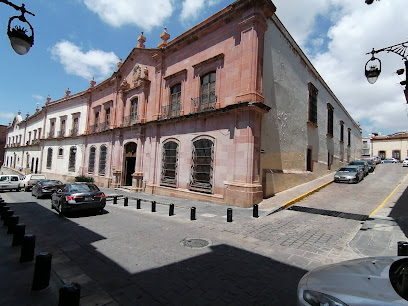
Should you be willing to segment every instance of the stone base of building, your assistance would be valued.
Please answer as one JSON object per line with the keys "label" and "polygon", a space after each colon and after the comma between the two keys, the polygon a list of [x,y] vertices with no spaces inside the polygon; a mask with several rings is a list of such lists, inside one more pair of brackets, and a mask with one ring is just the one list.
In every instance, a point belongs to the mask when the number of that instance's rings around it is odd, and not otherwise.
{"label": "stone base of building", "polygon": [[235,206],[247,208],[251,207],[255,204],[257,204],[261,202],[263,198],[263,192],[261,184],[251,184],[235,182],[225,182],[226,187],[225,192],[225,200],[227,204]]}

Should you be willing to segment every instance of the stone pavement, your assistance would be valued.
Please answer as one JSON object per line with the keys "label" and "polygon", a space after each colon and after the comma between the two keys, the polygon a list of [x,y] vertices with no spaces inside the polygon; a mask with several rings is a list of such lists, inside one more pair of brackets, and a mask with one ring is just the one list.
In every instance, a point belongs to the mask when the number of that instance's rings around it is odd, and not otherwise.
{"label": "stone pavement", "polygon": [[[184,303],[188,303],[188,298],[193,294],[204,295],[207,302],[226,304],[233,301],[232,296],[251,288],[248,279],[238,284],[237,291],[226,292],[224,300],[217,300],[216,295],[208,296],[204,283],[202,289],[191,289],[197,282],[191,272],[201,265],[201,270],[195,272],[210,277],[208,269],[220,276],[223,270],[236,271],[236,266],[245,262],[246,268],[257,270],[264,275],[262,283],[265,287],[274,280],[268,276],[282,269],[282,277],[288,273],[297,276],[283,280],[295,289],[294,279],[299,278],[308,270],[324,264],[359,257],[385,255],[397,255],[397,242],[407,240],[408,226],[408,210],[404,208],[408,198],[408,179],[405,177],[395,191],[378,211],[365,222],[316,215],[306,224],[300,224],[304,215],[300,212],[283,209],[331,183],[332,178],[331,174],[314,181],[304,184],[281,193],[259,204],[259,218],[252,218],[253,208],[240,208],[219,204],[186,200],[154,195],[102,188],[108,196],[121,195],[114,205],[112,197],[107,206],[107,210],[114,207],[124,212],[136,209],[136,197],[143,200],[137,214],[151,214],[152,201],[156,201],[156,209],[155,216],[168,218],[169,206],[172,202],[175,206],[174,222],[185,222],[190,219],[191,207],[196,207],[197,226],[228,238],[229,245],[211,246],[212,256],[198,257],[183,262],[183,266],[176,264],[157,269],[153,273],[141,273],[134,277],[136,282],[145,286],[162,286],[170,286],[170,291],[186,293]],[[138,296],[146,298],[146,291],[140,293],[140,286],[119,289],[113,296],[107,293],[79,267],[71,264],[78,245],[67,245],[60,249],[41,250],[53,253],[53,269],[50,287],[37,292],[30,291],[34,263],[18,263],[19,247],[10,247],[11,237],[4,232],[0,237],[1,275],[10,275],[10,282],[2,281],[0,290],[11,293],[0,297],[0,305],[57,305],[58,290],[63,283],[74,281],[88,284],[85,293],[81,292],[81,305],[131,305]],[[147,300],[139,300],[140,304],[168,304],[181,296],[166,296],[166,294]],[[162,275],[180,276],[180,269],[185,269],[185,280],[172,279],[170,283]],[[235,274],[238,279],[241,271],[237,271],[225,280],[225,288],[232,282]],[[233,209],[233,222],[227,223],[227,208]],[[236,262],[226,261],[224,267],[218,265],[225,257],[235,258]],[[124,206],[123,196],[129,197],[128,207]],[[263,292],[258,297],[270,296],[271,292]],[[279,266],[273,267],[278,262],[286,263],[283,268]],[[210,279],[209,283],[221,281],[216,277]],[[85,261],[84,254],[78,253],[78,257]],[[250,304],[249,301],[242,300],[242,304]],[[262,265],[253,265],[254,260]],[[267,258],[273,258],[275,262],[270,262]],[[251,291],[244,296],[251,297]],[[287,293],[293,295],[293,290]]]}

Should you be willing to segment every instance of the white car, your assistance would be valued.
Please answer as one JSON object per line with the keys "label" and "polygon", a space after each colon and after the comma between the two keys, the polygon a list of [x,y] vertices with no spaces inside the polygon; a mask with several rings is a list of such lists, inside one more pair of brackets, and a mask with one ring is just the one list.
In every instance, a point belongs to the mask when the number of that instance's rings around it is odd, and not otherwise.
{"label": "white car", "polygon": [[20,183],[20,177],[17,175],[0,175],[0,190],[14,190],[19,191],[21,186]]}
{"label": "white car", "polygon": [[402,165],[404,167],[408,166],[408,157],[406,157],[403,162]]}
{"label": "white car", "polygon": [[387,256],[383,257],[370,257],[351,260],[338,263],[317,268],[305,274],[298,284],[298,305],[365,305],[379,305],[383,306],[392,305],[408,305],[408,279],[406,275],[408,271],[408,257],[404,256]]}
{"label": "white car", "polygon": [[27,174],[21,179],[20,186],[26,191],[28,191],[32,189],[32,188],[38,181],[47,179],[46,175],[42,174]]}

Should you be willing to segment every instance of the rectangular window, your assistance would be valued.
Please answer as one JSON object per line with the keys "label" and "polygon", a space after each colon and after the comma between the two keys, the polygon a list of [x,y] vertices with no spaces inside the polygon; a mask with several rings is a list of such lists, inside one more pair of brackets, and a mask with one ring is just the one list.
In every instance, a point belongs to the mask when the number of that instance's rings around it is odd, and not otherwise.
{"label": "rectangular window", "polygon": [[312,149],[311,148],[307,148],[306,166],[306,170],[312,172],[313,170],[312,152]]}
{"label": "rectangular window", "polygon": [[328,136],[329,136],[333,137],[334,123],[334,111],[333,111],[334,109],[332,105],[328,103],[327,106],[327,132]]}
{"label": "rectangular window", "polygon": [[347,145],[350,146],[351,146],[351,130],[352,129],[348,128],[348,140]]}
{"label": "rectangular window", "polygon": [[344,122],[342,121],[340,121],[340,142],[343,143],[344,143]]}
{"label": "rectangular window", "polygon": [[382,161],[383,160],[386,158],[386,152],[384,151],[379,151],[378,155]]}
{"label": "rectangular window", "polygon": [[315,125],[317,125],[317,99],[318,91],[316,87],[311,83],[308,84],[309,90],[309,94],[308,113],[308,121],[314,124]]}
{"label": "rectangular window", "polygon": [[392,157],[398,160],[399,162],[401,159],[401,157],[400,150],[393,150],[392,153]]}
{"label": "rectangular window", "polygon": [[181,96],[181,84],[177,84],[171,88],[170,107],[170,116],[172,117],[179,116],[180,112]]}

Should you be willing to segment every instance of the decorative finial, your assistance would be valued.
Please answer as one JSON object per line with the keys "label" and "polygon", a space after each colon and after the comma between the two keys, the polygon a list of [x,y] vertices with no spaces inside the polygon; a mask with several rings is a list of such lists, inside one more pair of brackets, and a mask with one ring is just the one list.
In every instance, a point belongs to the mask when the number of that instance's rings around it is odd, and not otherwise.
{"label": "decorative finial", "polygon": [[94,76],[90,82],[91,87],[94,87],[96,83],[96,81],[94,80]]}
{"label": "decorative finial", "polygon": [[19,115],[21,115],[21,111],[19,109],[18,114]]}
{"label": "decorative finial", "polygon": [[145,48],[144,41],[145,43],[146,39],[143,35],[143,32],[140,33],[142,34],[138,37],[139,45],[138,43],[136,47],[139,48]]}
{"label": "decorative finial", "polygon": [[39,108],[39,104],[41,104],[37,102],[36,105],[36,111],[37,113],[40,109]]}
{"label": "decorative finial", "polygon": [[121,57],[118,63],[117,62],[117,67],[120,68],[121,67],[123,63],[122,64],[122,59]]}
{"label": "decorative finial", "polygon": [[70,92],[69,88],[64,92],[66,93],[66,97],[68,97],[70,95],[71,91]]}
{"label": "decorative finial", "polygon": [[165,27],[163,32],[161,33],[160,38],[163,40],[159,43],[158,47],[161,48],[165,47],[168,43],[167,42],[168,39],[170,39],[170,35],[167,32],[167,27]]}

